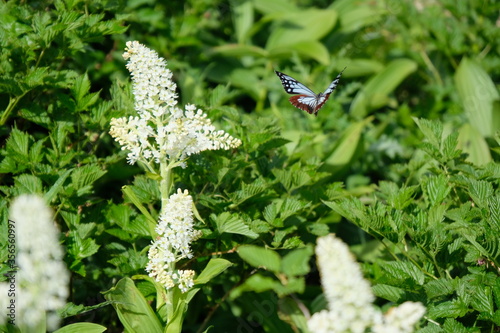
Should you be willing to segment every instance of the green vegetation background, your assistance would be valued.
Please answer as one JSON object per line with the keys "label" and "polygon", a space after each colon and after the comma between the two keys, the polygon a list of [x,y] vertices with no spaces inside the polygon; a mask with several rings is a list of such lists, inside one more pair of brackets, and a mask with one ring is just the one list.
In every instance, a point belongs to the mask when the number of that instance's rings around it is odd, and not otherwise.
{"label": "green vegetation background", "polygon": [[[313,313],[325,306],[312,249],[317,237],[334,231],[353,248],[384,309],[407,300],[422,301],[429,311],[420,332],[495,332],[500,326],[499,238],[500,234],[499,153],[500,4],[495,0],[459,1],[340,0],[336,1],[233,0],[167,1],[67,1],[1,1],[0,6],[0,138],[1,244],[5,244],[9,201],[21,193],[42,193],[54,210],[72,279],[66,323],[89,321],[106,326],[111,333],[123,330],[117,314],[100,293],[113,287],[120,278],[144,273],[149,242],[145,219],[121,191],[126,184],[152,215],[157,215],[158,195],[153,182],[138,167],[125,164],[125,155],[108,134],[110,118],[133,114],[133,96],[122,56],[126,41],[137,40],[165,57],[178,85],[180,104],[195,103],[206,111],[218,127],[243,140],[242,148],[226,152],[205,152],[189,160],[187,168],[177,171],[176,187],[189,188],[204,223],[198,224],[205,236],[193,245],[196,259],[182,264],[200,272],[211,257],[223,257],[234,265],[203,288],[190,305],[184,324],[184,332],[201,332],[211,325],[216,332],[254,331],[279,332],[304,331],[304,307]],[[347,66],[338,87],[316,118],[291,106],[274,70],[281,70],[320,92]],[[145,281],[137,285],[148,301],[155,302],[155,290]],[[273,249],[278,257],[260,255],[263,248]],[[7,249],[0,247],[0,259],[5,258]]]}

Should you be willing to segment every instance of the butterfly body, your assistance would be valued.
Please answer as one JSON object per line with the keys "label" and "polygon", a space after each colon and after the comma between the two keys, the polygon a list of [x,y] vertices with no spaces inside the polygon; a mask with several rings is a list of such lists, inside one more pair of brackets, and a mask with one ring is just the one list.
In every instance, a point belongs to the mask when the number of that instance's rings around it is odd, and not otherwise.
{"label": "butterfly body", "polygon": [[324,92],[317,94],[303,84],[291,77],[283,73],[276,71],[275,72],[280,79],[285,90],[289,94],[295,94],[289,100],[291,104],[298,108],[316,116],[319,110],[326,102],[331,94],[335,89],[345,68],[343,69],[332,82]]}

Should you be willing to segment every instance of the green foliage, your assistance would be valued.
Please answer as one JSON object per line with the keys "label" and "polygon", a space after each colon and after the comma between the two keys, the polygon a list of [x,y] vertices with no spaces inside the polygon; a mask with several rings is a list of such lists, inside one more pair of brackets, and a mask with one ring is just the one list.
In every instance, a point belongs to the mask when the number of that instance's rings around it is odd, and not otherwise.
{"label": "green foliage", "polygon": [[[66,253],[65,261],[72,274],[71,296],[63,313],[65,326],[57,332],[132,331],[180,330],[184,332],[227,331],[307,332],[305,307],[313,313],[325,308],[313,252],[316,238],[334,231],[352,246],[380,302],[398,304],[408,300],[423,302],[429,310],[419,332],[492,332],[500,326],[499,236],[500,230],[499,114],[498,89],[500,62],[498,4],[494,1],[354,1],[214,0],[117,2],[56,0],[0,3],[0,103],[2,111],[0,118],[0,262],[5,262],[9,201],[23,193],[40,193],[52,207]],[[176,293],[176,309],[166,309],[165,290],[158,290],[145,273],[148,250],[161,207],[156,177],[126,163],[124,154],[108,135],[110,118],[134,115],[133,98],[121,53],[127,40],[137,40],[165,57],[177,83],[181,104],[195,103],[205,110],[217,127],[244,141],[241,147],[232,151],[205,152],[191,157],[185,169],[176,170],[174,188],[188,188],[193,197],[201,238],[191,245],[196,258],[180,261],[177,266],[196,270],[195,286],[188,294]],[[347,65],[340,84],[316,118],[291,106],[273,69],[282,70],[320,92]],[[166,323],[168,310],[175,315],[171,323]],[[8,268],[0,263],[0,273]]]}
{"label": "green foliage", "polygon": [[498,164],[492,163],[479,167],[467,162],[463,153],[457,149],[457,133],[445,135],[441,124],[423,119],[414,119],[426,138],[421,147],[426,154],[410,160],[405,170],[410,185],[400,185],[390,182],[381,182],[377,191],[373,193],[374,205],[363,205],[359,198],[349,197],[324,202],[333,210],[358,226],[372,236],[383,248],[381,258],[368,263],[364,268],[372,276],[375,295],[396,303],[409,299],[423,302],[428,308],[427,317],[444,325],[447,318],[453,318],[467,327],[476,327],[486,332],[498,325],[496,315],[500,305],[495,301],[500,280],[498,273],[500,250],[498,246],[498,188],[500,172]]}

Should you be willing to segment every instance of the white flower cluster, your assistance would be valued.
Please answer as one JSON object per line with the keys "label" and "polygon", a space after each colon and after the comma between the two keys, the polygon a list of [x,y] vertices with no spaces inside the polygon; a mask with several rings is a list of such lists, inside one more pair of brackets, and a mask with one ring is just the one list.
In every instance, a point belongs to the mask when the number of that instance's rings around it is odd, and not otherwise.
{"label": "white flower cluster", "polygon": [[10,218],[16,225],[16,245],[18,252],[16,256],[16,262],[19,268],[17,275],[18,282],[16,300],[17,320],[23,327],[36,328],[46,318],[47,330],[56,330],[59,326],[60,318],[56,311],[65,305],[68,294],[69,273],[63,259],[64,254],[59,242],[59,232],[53,223],[52,214],[42,198],[34,195],[20,195],[12,204],[10,211]]}
{"label": "white flower cluster", "polygon": [[363,333],[370,329],[375,333],[413,333],[413,327],[425,312],[425,307],[419,303],[406,302],[388,312],[385,316],[373,306],[374,297],[371,291],[369,283],[364,279],[359,266],[349,251],[347,245],[333,235],[329,235],[318,239],[316,250],[318,265],[321,275],[321,279],[328,305],[328,310],[324,310],[314,314],[308,322],[309,331],[317,333]]}
{"label": "white flower cluster", "polygon": [[140,160],[147,162],[153,160],[157,163],[164,158],[182,162],[189,156],[205,150],[230,149],[240,146],[242,142],[221,130],[217,131],[204,112],[193,105],[186,105],[184,111],[177,107],[176,85],[172,80],[172,72],[166,68],[167,63],[154,52],[136,41],[127,43],[126,51],[123,56],[128,60],[127,68],[131,72],[135,102],[135,108],[138,113],[138,117],[112,119],[110,133],[122,146],[122,150],[129,150],[127,160],[131,165]]}
{"label": "white flower cluster", "polygon": [[192,198],[186,189],[183,193],[179,188],[177,192],[171,195],[159,220],[156,230],[159,236],[153,243],[149,250],[148,255],[149,260],[146,269],[150,276],[154,278],[168,289],[178,285],[183,293],[193,286],[194,271],[190,270],[175,270],[173,264],[183,258],[192,258],[192,253],[190,248],[190,244],[201,236],[201,231],[193,230],[193,223]]}

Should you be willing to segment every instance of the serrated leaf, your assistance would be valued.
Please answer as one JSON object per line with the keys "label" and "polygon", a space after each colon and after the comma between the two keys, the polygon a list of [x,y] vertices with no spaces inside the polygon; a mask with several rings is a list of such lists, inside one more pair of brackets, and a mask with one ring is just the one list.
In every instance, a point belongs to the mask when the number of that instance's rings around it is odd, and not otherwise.
{"label": "serrated leaf", "polygon": [[279,214],[280,218],[284,220],[300,211],[305,208],[309,206],[309,203],[300,201],[296,199],[292,198],[287,198],[281,202],[282,203],[278,205]]}
{"label": "serrated leaf", "polygon": [[71,175],[72,181],[72,185],[77,191],[81,195],[89,191],[90,191],[91,187],[95,181],[103,176],[106,172],[96,165],[86,165],[79,168],[74,169],[73,173]]}
{"label": "serrated leaf", "polygon": [[490,216],[488,220],[487,221],[493,229],[497,231],[497,232],[500,231],[500,196],[496,195],[491,197],[488,200],[488,206],[490,214]]}
{"label": "serrated leaf", "polygon": [[218,232],[221,234],[224,233],[231,233],[244,235],[250,238],[254,239],[258,237],[258,234],[250,230],[250,229],[237,214],[232,214],[225,212],[217,216],[211,215],[212,220],[216,223]]}
{"label": "serrated leaf", "polygon": [[442,123],[421,118],[414,118],[413,119],[428,141],[433,147],[435,149],[439,151],[441,144],[443,129]]}
{"label": "serrated leaf", "polygon": [[10,135],[6,142],[6,149],[11,155],[14,158],[18,161],[23,163],[27,163],[29,158],[28,152],[30,136],[27,134],[18,130],[19,129],[13,128]]}
{"label": "serrated leaf", "polygon": [[280,272],[281,268],[281,258],[275,251],[268,249],[252,245],[243,245],[238,248],[237,252],[240,257],[245,261],[251,265],[257,268],[262,268],[266,269],[276,273]]}
{"label": "serrated leaf", "polygon": [[454,290],[453,281],[448,279],[442,278],[437,280],[432,280],[424,285],[424,288],[426,292],[428,298],[430,299],[452,294]]}
{"label": "serrated leaf", "polygon": [[348,199],[343,199],[336,201],[323,201],[325,205],[329,207],[340,215],[354,222],[360,220],[366,220],[367,218],[365,211],[365,208],[363,204],[359,199],[355,198],[346,198]]}
{"label": "serrated leaf", "polygon": [[388,300],[392,302],[398,302],[405,296],[406,292],[404,289],[398,288],[393,286],[382,284],[378,284],[374,286],[373,285],[372,290],[375,296],[383,298]]}
{"label": "serrated leaf", "polygon": [[464,325],[456,320],[451,318],[447,318],[443,324],[443,328],[444,332],[449,333],[467,333],[471,332],[471,331],[467,329]]}
{"label": "serrated leaf", "polygon": [[263,214],[264,217],[267,222],[271,224],[276,219],[278,211],[277,206],[274,202],[265,207]]}
{"label": "serrated leaf", "polygon": [[15,187],[13,193],[17,196],[21,194],[28,193],[43,193],[43,188],[42,181],[37,177],[33,175],[27,174],[22,174],[19,176],[14,178],[14,185]]}
{"label": "serrated leaf", "polygon": [[448,184],[447,178],[444,175],[440,174],[438,175],[425,178],[422,184],[422,188],[426,197],[429,201],[431,206],[436,206],[441,204],[447,197],[451,190],[451,188]]}
{"label": "serrated leaf", "polygon": [[464,316],[468,312],[469,308],[463,302],[456,300],[448,301],[440,303],[433,307],[428,307],[427,315],[431,318],[435,319],[440,318],[456,318]]}
{"label": "serrated leaf", "polygon": [[471,294],[471,304],[473,308],[480,312],[486,313],[493,316],[493,305],[492,292],[490,287],[486,286],[479,286],[474,288],[473,292]]}
{"label": "serrated leaf", "polygon": [[473,200],[478,206],[482,208],[486,208],[488,204],[488,200],[493,196],[493,188],[491,183],[486,181],[473,179],[469,179],[469,184],[468,191],[470,195]]}
{"label": "serrated leaf", "polygon": [[267,187],[266,185],[254,183],[250,184],[247,184],[243,183],[241,190],[239,190],[229,194],[233,202],[231,206],[235,207],[239,205],[245,201],[263,192]]}
{"label": "serrated leaf", "polygon": [[407,262],[397,261],[399,262],[384,262],[382,266],[381,266],[383,270],[387,271],[391,275],[399,280],[405,280],[409,278],[415,283],[419,285],[423,284],[425,280],[425,276],[423,272],[417,267],[413,263]]}

